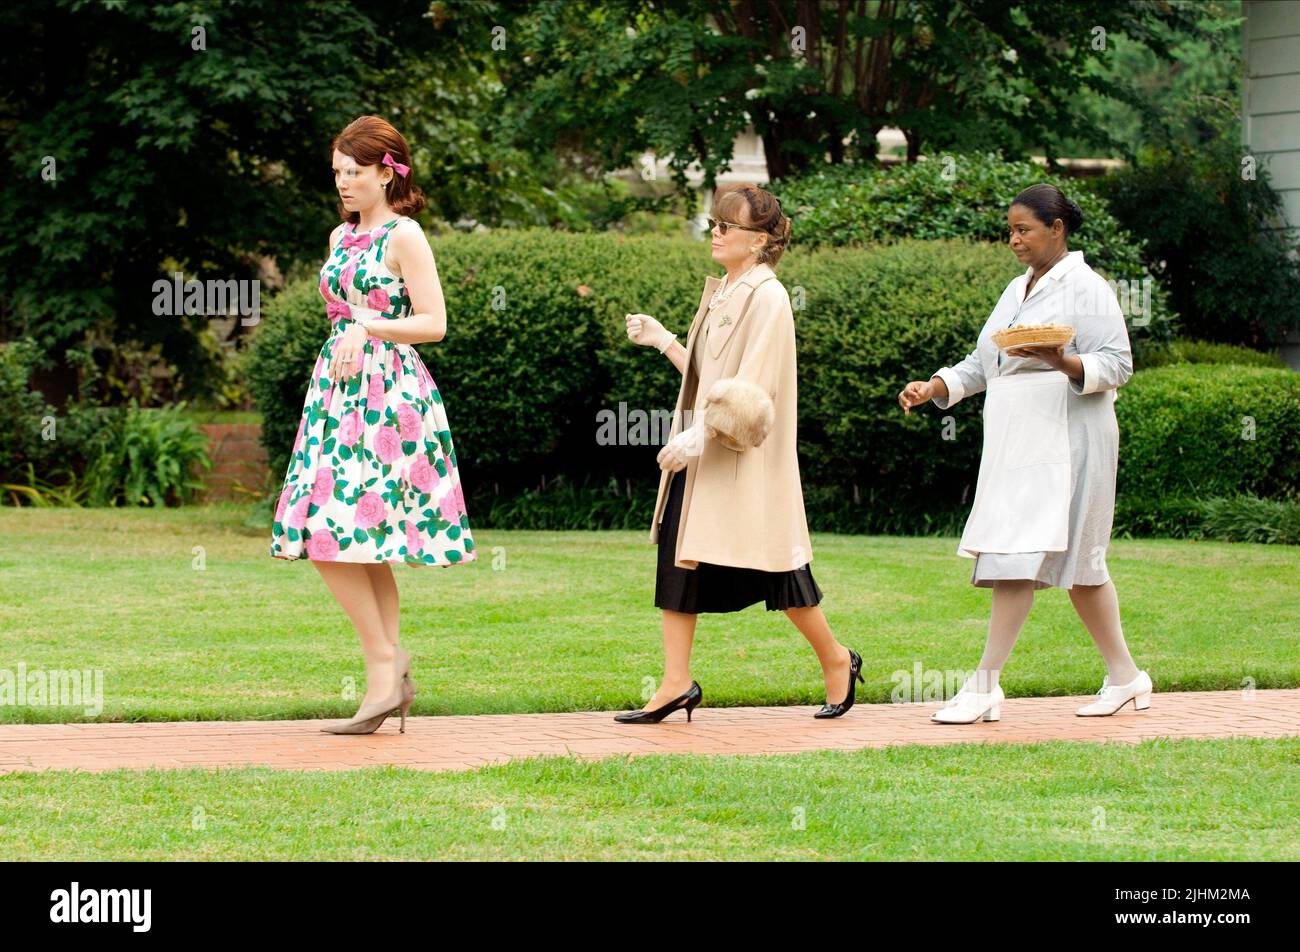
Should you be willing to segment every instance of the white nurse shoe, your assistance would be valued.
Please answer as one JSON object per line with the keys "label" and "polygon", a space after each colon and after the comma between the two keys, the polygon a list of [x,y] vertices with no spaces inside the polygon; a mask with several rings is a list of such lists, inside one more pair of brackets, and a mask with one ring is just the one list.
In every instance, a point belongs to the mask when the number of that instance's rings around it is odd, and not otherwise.
{"label": "white nurse shoe", "polygon": [[933,714],[931,720],[940,723],[969,724],[982,718],[986,721],[1000,721],[1000,706],[1005,697],[1000,685],[990,692],[980,693],[968,690],[972,682],[968,680],[946,706]]}
{"label": "white nurse shoe", "polygon": [[1079,708],[1075,713],[1080,716],[1106,716],[1114,714],[1130,701],[1133,701],[1135,711],[1147,710],[1150,706],[1150,699],[1153,687],[1147,671],[1139,671],[1138,676],[1129,684],[1117,686],[1109,684],[1109,677],[1105,676],[1097,701]]}

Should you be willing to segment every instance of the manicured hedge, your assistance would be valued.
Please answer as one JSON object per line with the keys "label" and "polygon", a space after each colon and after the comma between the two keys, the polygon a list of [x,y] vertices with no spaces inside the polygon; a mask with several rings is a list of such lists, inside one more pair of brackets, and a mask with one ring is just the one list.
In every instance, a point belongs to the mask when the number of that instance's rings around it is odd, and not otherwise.
{"label": "manicured hedge", "polygon": [[[559,235],[544,230],[440,237],[433,244],[448,307],[448,335],[443,341],[418,348],[442,391],[471,494],[491,486],[509,494],[567,473],[572,484],[594,474],[654,487],[656,446],[598,446],[596,438],[600,410],[672,411],[681,377],[664,357],[626,341],[624,314],[630,311],[653,314],[684,340],[707,274],[717,273],[706,245],[686,239]],[[883,491],[896,498],[898,486],[941,490],[959,502],[963,491],[951,483],[978,458],[977,406],[958,409],[962,439],[952,446],[939,441],[939,418],[921,413],[905,418],[894,401],[901,385],[965,354],[1017,263],[1002,249],[974,243],[913,241],[873,250],[834,249],[821,253],[790,252],[779,270],[795,301],[801,372],[801,423],[806,473],[849,497]],[[263,435],[272,465],[282,472],[297,428],[306,382],[328,330],[322,302],[311,278],[303,278],[265,308],[248,361],[249,382],[265,421]]]}
{"label": "manicured hedge", "polygon": [[1183,535],[1200,525],[1203,499],[1249,495],[1277,499],[1296,498],[1300,491],[1300,375],[1290,370],[1233,365],[1179,364],[1138,372],[1121,392],[1116,408],[1121,436],[1118,482],[1117,524],[1124,532]]}
{"label": "manicured hedge", "polygon": [[[418,349],[442,390],[475,523],[487,527],[497,518],[514,526],[603,528],[647,521],[658,479],[657,445],[600,446],[596,436],[600,411],[672,411],[681,378],[664,357],[626,341],[624,314],[633,310],[655,315],[684,342],[706,275],[718,273],[704,244],[684,239],[514,231],[438,238],[432,242],[448,307],[448,336]],[[905,240],[878,248],[791,249],[777,270],[796,305],[800,393],[800,457],[810,520],[819,531],[904,532],[958,530],[973,492],[982,440],[979,398],[946,411],[926,407],[905,416],[895,402],[902,386],[964,356],[1018,263],[1002,246],[975,242]],[[1121,492],[1132,499],[1251,492],[1274,497],[1295,480],[1295,427],[1281,420],[1278,399],[1294,382],[1286,370],[1188,365],[1138,373],[1118,403],[1126,441],[1121,452]],[[265,308],[248,361],[249,380],[265,422],[264,437],[276,473],[283,472],[299,419],[306,382],[329,327],[313,276],[305,276]],[[1259,439],[1247,448],[1201,431],[1224,421],[1191,409],[1213,405],[1255,407]],[[1230,467],[1238,473],[1195,488],[1188,469],[1149,456],[1197,446],[1204,473]],[[1197,374],[1209,375],[1214,386],[1186,403],[1177,387],[1192,387]],[[1187,438],[1169,433],[1171,426],[1189,427]]]}
{"label": "manicured hedge", "polygon": [[1144,349],[1138,362],[1139,370],[1182,363],[1225,364],[1281,368],[1286,366],[1278,353],[1253,349],[1244,346],[1180,338]]}
{"label": "manicured hedge", "polygon": [[1004,249],[973,243],[949,241],[906,241],[875,249],[829,249],[795,258],[788,266],[787,286],[806,289],[808,306],[797,323],[800,387],[801,469],[811,484],[821,488],[821,506],[858,512],[858,531],[884,531],[886,508],[913,515],[943,511],[961,504],[978,463],[982,440],[978,399],[942,412],[928,406],[905,416],[897,404],[897,394],[910,379],[926,379],[939,367],[959,361],[972,349],[979,331],[1006,284],[1020,269]]}
{"label": "manicured hedge", "polygon": [[774,182],[770,185],[793,220],[793,240],[805,248],[883,244],[908,238],[965,240],[1007,245],[1007,209],[1017,193],[1042,181],[1060,186],[1079,206],[1085,218],[1081,229],[1069,239],[1071,248],[1081,250],[1092,267],[1109,279],[1128,282],[1140,290],[1144,279],[1151,278],[1151,323],[1133,336],[1135,351],[1170,335],[1173,312],[1144,262],[1142,242],[1120,223],[1093,185],[1085,180],[1065,180],[1033,162],[1007,161],[993,154],[957,154],[893,166],[861,165],[826,166],[806,175]]}
{"label": "manicured hedge", "polygon": [[[626,341],[625,312],[649,312],[683,335],[698,302],[705,275],[713,272],[706,247],[687,239],[559,234],[546,230],[521,230],[482,235],[452,234],[432,241],[447,306],[448,330],[444,340],[417,348],[443,395],[468,486],[496,483],[512,490],[564,472],[581,473],[592,467],[646,473],[646,448],[596,447],[597,410],[625,400],[631,408],[673,408],[680,379],[666,358]],[[299,280],[266,307],[248,358],[250,386],[264,418],[263,439],[275,471],[283,473],[299,421],[306,385],[329,326],[313,275]]]}

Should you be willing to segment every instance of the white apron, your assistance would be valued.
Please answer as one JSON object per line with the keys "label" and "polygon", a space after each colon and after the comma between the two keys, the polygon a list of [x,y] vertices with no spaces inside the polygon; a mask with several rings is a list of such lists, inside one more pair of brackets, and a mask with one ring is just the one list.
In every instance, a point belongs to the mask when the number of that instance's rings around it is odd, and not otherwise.
{"label": "white apron", "polygon": [[1010,553],[1065,551],[1068,545],[1068,519],[1072,487],[1067,412],[1068,376],[1060,371],[1018,373],[989,379],[983,408],[984,444],[973,506],[956,554],[973,559],[979,552]]}

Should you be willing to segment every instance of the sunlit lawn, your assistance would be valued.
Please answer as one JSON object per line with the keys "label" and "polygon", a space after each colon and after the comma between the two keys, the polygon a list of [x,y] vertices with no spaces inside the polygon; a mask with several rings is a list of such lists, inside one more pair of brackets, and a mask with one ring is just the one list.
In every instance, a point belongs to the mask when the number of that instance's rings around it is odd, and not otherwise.
{"label": "sunlit lawn", "polygon": [[563,758],[528,760],[459,774],[387,768],[337,772],[292,772],[263,769],[35,773],[0,776],[0,858],[16,860],[309,859],[661,859],[1300,860],[1300,740],[1162,740],[1142,743],[920,746],[760,757],[657,756],[584,762]]}
{"label": "sunlit lawn", "polygon": [[[352,628],[311,564],[271,559],[268,532],[243,527],[246,509],[230,505],[165,511],[0,509],[0,668],[103,670],[105,720],[349,717],[357,705],[341,691],[346,677],[363,684],[364,668]],[[447,568],[396,568],[403,604],[403,641],[413,653],[419,693],[412,714],[554,711],[637,707],[646,678],[661,674],[659,614],[652,604],[656,553],[644,532],[562,533],[477,531],[478,562]],[[1300,685],[1300,547],[1119,539],[1107,557],[1120,594],[1126,634],[1137,661],[1151,672],[1159,691]],[[860,699],[888,701],[898,671],[973,668],[983,643],[990,593],[969,585],[970,561],[956,557],[954,539],[816,535],[813,563],[831,625],[866,661]],[[709,705],[821,703],[824,691],[813,653],[784,615],[756,605],[738,614],[701,616],[692,668]],[[1089,693],[1098,688],[1104,667],[1062,590],[1042,591],[1002,680],[1008,696]],[[0,705],[2,721],[85,720],[82,707]]]}

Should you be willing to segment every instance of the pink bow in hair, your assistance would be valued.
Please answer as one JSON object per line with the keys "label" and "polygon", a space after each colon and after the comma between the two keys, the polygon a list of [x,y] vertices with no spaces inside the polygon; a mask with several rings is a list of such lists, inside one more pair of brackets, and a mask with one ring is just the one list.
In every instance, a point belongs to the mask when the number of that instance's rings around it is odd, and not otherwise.
{"label": "pink bow in hair", "polygon": [[383,157],[382,164],[394,169],[396,173],[404,177],[408,175],[410,171],[410,166],[395,161],[392,157],[390,153],[386,152]]}
{"label": "pink bow in hair", "polygon": [[336,324],[341,319],[347,319],[351,317],[351,311],[350,307],[346,302],[338,301],[329,301],[327,304],[327,315],[332,324]]}
{"label": "pink bow in hair", "polygon": [[354,234],[344,234],[341,244],[342,248],[347,249],[357,248],[362,251],[367,250],[371,245],[371,236],[368,232],[360,235]]}

